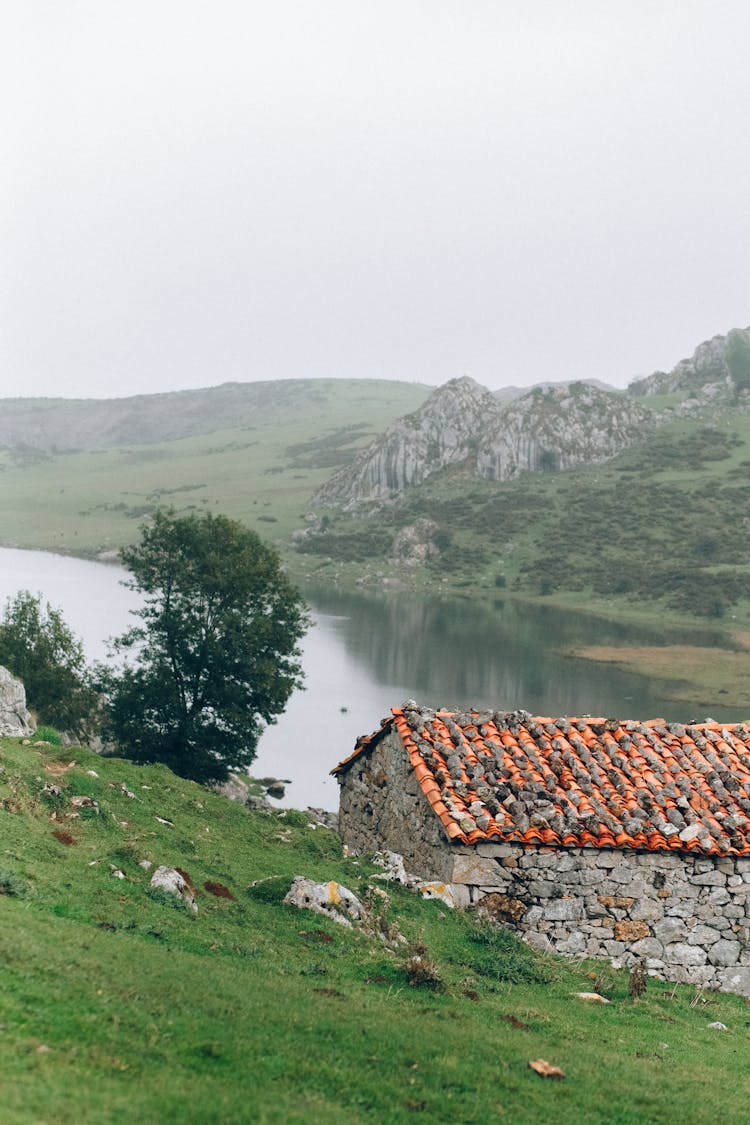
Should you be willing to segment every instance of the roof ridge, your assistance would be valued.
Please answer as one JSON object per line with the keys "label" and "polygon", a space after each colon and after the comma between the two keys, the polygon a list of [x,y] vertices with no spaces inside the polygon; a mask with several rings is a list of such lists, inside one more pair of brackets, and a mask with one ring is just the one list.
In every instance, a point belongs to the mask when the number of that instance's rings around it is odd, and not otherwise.
{"label": "roof ridge", "polygon": [[725,855],[750,855],[750,726],[743,723],[723,724],[712,719],[684,724],[659,718],[643,721],[588,716],[572,717],[531,716],[527,711],[455,710],[426,708],[409,699],[393,709],[374,734],[358,738],[354,751],[331,772],[336,776],[395,729],[420,787],[449,838],[469,844],[495,839],[550,846],[619,847]]}

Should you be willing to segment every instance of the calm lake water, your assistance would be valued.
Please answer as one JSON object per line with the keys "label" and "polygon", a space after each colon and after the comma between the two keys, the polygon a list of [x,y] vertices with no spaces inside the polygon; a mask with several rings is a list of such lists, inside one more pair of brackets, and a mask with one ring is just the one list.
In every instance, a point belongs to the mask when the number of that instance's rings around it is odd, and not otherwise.
{"label": "calm lake water", "polygon": [[[524,708],[536,714],[561,715],[591,714],[643,718],[659,716],[683,720],[705,716],[686,712],[686,706],[664,701],[645,678],[560,655],[562,645],[593,643],[664,642],[664,634],[615,626],[546,608],[532,611],[499,599],[491,606],[401,594],[378,597],[311,588],[305,593],[314,611],[315,624],[303,642],[306,689],[293,695],[284,715],[264,733],[253,769],[254,775],[290,778],[285,805],[337,808],[338,788],[328,771],[351,751],[358,736],[376,729],[391,707],[410,697],[430,706],[461,707]],[[138,606],[137,597],[120,584],[127,574],[121,568],[38,552],[0,549],[0,602],[23,587],[43,594],[64,616],[92,659],[106,656],[106,638],[119,634],[132,622],[130,611]],[[730,722],[747,716],[725,708],[713,717]]]}

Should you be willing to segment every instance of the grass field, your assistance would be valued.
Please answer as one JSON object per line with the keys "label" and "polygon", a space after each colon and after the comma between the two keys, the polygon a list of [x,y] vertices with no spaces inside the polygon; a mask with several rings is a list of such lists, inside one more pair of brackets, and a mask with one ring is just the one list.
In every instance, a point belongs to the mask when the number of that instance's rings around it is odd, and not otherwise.
{"label": "grass field", "polygon": [[309,497],[337,465],[351,457],[396,418],[416,409],[429,394],[429,388],[415,384],[366,380],[317,380],[318,401],[297,411],[287,402],[276,416],[264,416],[262,423],[201,434],[167,442],[45,455],[20,455],[5,451],[0,457],[0,544],[63,551],[91,557],[136,540],[140,521],[156,508],[172,505],[181,510],[215,510],[243,520],[269,540],[286,542],[294,529],[303,525]]}
{"label": "grass field", "polygon": [[[643,1000],[629,999],[626,975],[602,964],[568,962],[535,954],[510,935],[390,885],[386,920],[408,939],[395,950],[368,933],[280,904],[293,874],[342,881],[363,897],[372,896],[372,870],[364,861],[343,860],[336,836],[295,812],[252,813],[158,767],[140,767],[80,750],[5,741],[0,744],[0,950],[3,968],[0,1008],[2,1119],[7,1125],[194,1122],[198,1123],[437,1122],[584,1125],[705,1125],[746,1120],[750,1081],[750,1009],[744,999],[650,982]],[[197,916],[166,899],[150,897],[142,860],[181,867],[199,890]],[[429,986],[410,986],[407,961],[418,942],[435,969]],[[542,1080],[527,1067],[540,1056],[565,1071],[564,1081]],[[571,993],[596,987],[613,1002],[595,1007],[574,999]],[[99,810],[74,809],[73,795],[91,796]],[[60,797],[43,790],[48,783],[60,787]],[[718,1019],[728,1031],[708,1029]]]}

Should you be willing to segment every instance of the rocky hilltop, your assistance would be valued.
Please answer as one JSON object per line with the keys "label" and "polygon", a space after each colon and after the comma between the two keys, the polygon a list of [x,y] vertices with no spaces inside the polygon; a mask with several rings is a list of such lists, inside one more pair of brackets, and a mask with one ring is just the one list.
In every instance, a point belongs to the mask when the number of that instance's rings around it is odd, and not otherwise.
{"label": "rocky hilltop", "polygon": [[513,478],[523,471],[555,470],[608,459],[642,435],[644,427],[653,424],[654,415],[626,393],[603,390],[589,382],[540,386],[506,404],[474,381],[465,377],[453,380],[434,392],[418,411],[396,422],[351,464],[339,470],[313,498],[313,506],[351,505],[361,501],[386,499],[446,468],[462,466],[470,475],[498,481]]}
{"label": "rocky hilltop", "polygon": [[420,483],[434,472],[446,467],[476,460],[478,437],[487,425],[495,427],[504,410],[491,393],[468,377],[462,377],[451,381],[433,392],[419,410],[395,422],[350,465],[335,474],[316,495],[313,502],[333,505],[366,498],[383,498]]}
{"label": "rocky hilltop", "polygon": [[684,395],[680,413],[688,412],[702,400],[706,401],[734,394],[738,380],[742,380],[746,363],[742,353],[745,349],[750,348],[750,329],[733,329],[727,335],[717,335],[699,345],[691,357],[683,359],[669,372],[658,371],[648,376],[632,381],[627,390],[633,396]]}
{"label": "rocky hilltop", "polygon": [[[750,329],[736,329],[700,344],[691,357],[680,361],[670,373],[658,372],[629,384],[627,391],[618,391],[596,380],[554,384],[544,383],[520,394],[517,387],[491,393],[467,377],[456,379],[435,391],[417,412],[397,421],[351,463],[337,471],[312,499],[314,507],[352,506],[364,501],[383,501],[443,470],[461,467],[471,476],[498,481],[512,479],[524,471],[551,471],[608,460],[652,430],[680,416],[708,417],[713,407],[744,401],[750,392]],[[646,400],[655,396],[670,396],[658,412]]]}

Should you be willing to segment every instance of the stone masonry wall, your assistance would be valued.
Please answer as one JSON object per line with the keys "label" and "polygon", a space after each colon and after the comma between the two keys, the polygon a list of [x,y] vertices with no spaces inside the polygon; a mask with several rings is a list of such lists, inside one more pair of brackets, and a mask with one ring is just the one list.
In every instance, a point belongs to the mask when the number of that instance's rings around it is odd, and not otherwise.
{"label": "stone masonry wall", "polygon": [[498,913],[536,948],[562,954],[606,959],[620,966],[643,961],[651,973],[663,979],[719,988],[750,995],[750,860],[591,848],[563,849],[531,848],[518,844],[486,844],[452,847],[453,867],[451,878],[458,902],[476,902],[489,893],[504,897],[496,900]]}
{"label": "stone masonry wall", "polygon": [[[339,834],[345,846],[356,855],[389,850],[404,856],[406,870],[428,880],[450,882],[453,874],[453,856],[439,822],[423,794],[407,760],[397,735],[392,734],[387,736],[370,751],[357,758],[340,778]],[[465,891],[464,900],[469,903]]]}
{"label": "stone masonry wall", "polygon": [[455,904],[466,907],[491,894],[494,915],[514,928],[534,947],[556,953],[608,960],[621,966],[643,961],[651,973],[663,979],[720,988],[750,996],[750,859],[715,858],[685,854],[588,848],[539,848],[486,842],[473,846],[449,844],[438,820],[418,786],[397,735],[391,734],[352,763],[341,776],[339,831],[345,845],[355,854],[389,850],[402,854],[407,871],[424,879],[451,883]]}

